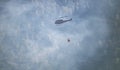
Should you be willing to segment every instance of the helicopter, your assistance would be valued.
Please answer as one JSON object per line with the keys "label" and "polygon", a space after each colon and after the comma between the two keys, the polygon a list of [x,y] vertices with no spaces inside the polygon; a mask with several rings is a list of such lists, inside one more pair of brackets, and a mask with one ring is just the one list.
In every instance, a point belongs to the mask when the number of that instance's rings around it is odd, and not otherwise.
{"label": "helicopter", "polygon": [[67,20],[60,19],[55,21],[55,24],[60,24],[70,21],[72,21],[72,18],[71,18]]}

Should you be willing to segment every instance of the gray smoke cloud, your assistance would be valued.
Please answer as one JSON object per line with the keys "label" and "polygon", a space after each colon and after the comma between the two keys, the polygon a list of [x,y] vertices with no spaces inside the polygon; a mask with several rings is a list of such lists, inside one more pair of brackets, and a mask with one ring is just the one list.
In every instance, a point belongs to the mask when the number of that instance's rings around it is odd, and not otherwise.
{"label": "gray smoke cloud", "polygon": [[[111,0],[46,0],[14,0],[0,0],[0,70],[80,70],[82,66],[82,64],[85,64],[92,59],[98,57],[95,57],[97,50],[103,48],[105,40],[109,37],[110,31],[110,27],[108,24],[106,15],[109,10],[109,7],[115,6],[114,5]],[[64,19],[68,18],[72,18],[73,20],[69,22],[59,25],[54,24],[55,20],[59,19],[61,17],[65,17]],[[70,42],[67,42],[67,39],[70,39]]]}

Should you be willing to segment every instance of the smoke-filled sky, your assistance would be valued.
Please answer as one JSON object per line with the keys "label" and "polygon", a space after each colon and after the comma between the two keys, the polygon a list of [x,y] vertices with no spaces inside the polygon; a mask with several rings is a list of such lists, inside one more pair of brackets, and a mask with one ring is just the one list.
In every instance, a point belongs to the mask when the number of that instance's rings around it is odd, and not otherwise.
{"label": "smoke-filled sky", "polygon": [[[99,69],[105,70],[109,70],[110,65],[105,65],[109,67],[100,66],[103,64],[99,64],[99,63],[107,53],[107,49],[106,42],[111,36],[114,27],[110,24],[110,19],[113,19],[115,16],[115,19],[120,19],[119,14],[115,14],[116,6],[119,6],[115,4],[119,1],[111,0],[0,0],[0,70],[101,70]],[[55,24],[55,21],[59,19],[64,19],[64,20],[72,18],[72,21],[67,22],[62,24]],[[97,63],[98,67],[94,67]],[[68,42],[68,39],[70,39],[70,42]]]}

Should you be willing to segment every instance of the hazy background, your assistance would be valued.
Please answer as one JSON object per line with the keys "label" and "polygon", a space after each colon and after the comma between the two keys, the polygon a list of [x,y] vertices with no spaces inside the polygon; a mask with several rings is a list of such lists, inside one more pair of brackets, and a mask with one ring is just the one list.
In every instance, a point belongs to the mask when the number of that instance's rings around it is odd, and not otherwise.
{"label": "hazy background", "polygon": [[[120,7],[120,1],[118,0],[0,0],[0,70],[120,70]],[[69,22],[67,22],[63,24],[57,25],[54,23],[56,20],[62,18],[60,17],[64,17],[61,19],[67,19],[72,18],[73,20]],[[70,42],[67,42],[67,39],[70,39]]]}

